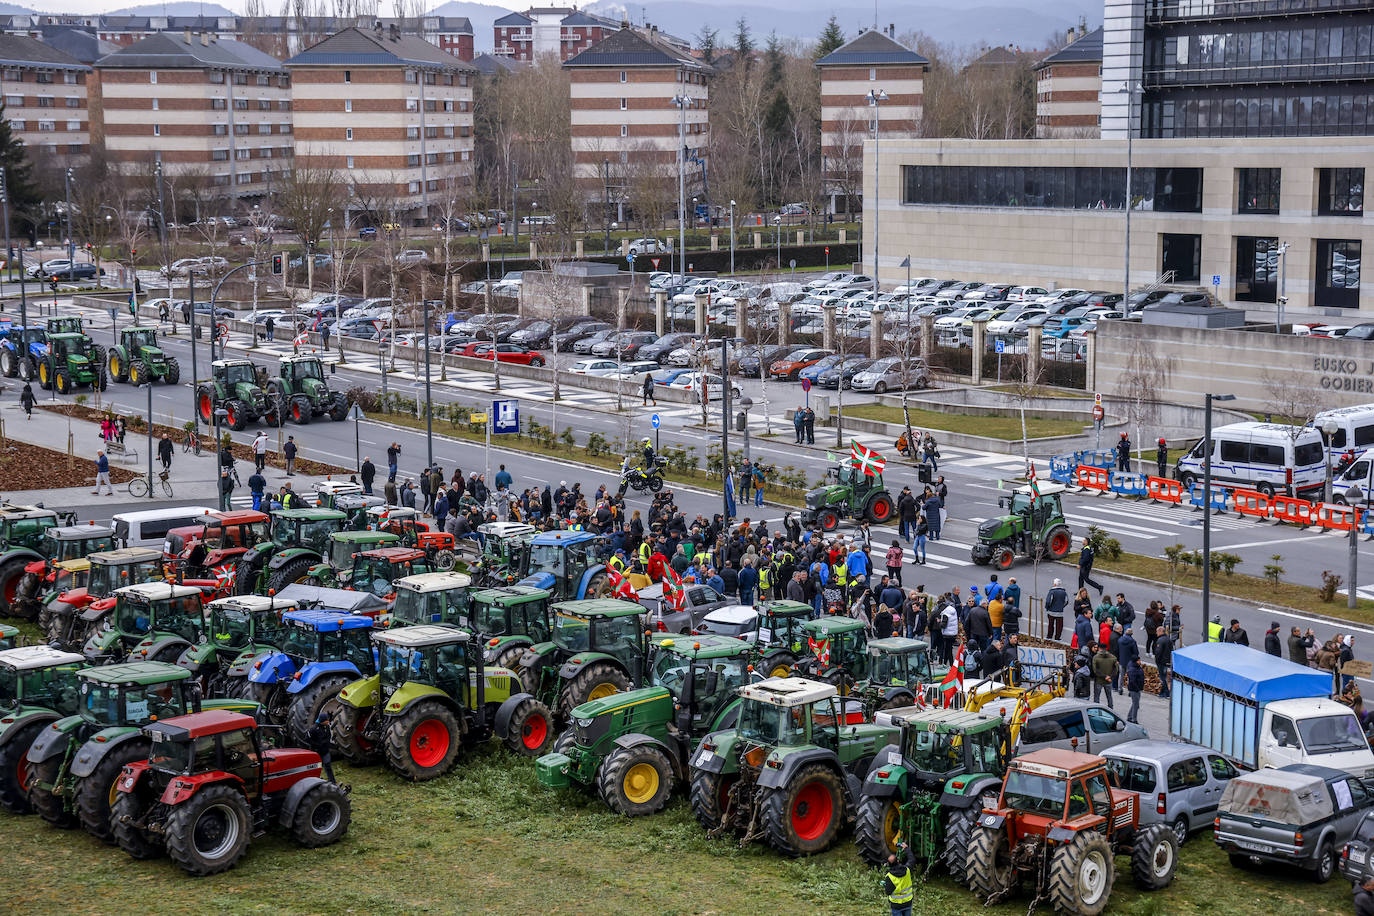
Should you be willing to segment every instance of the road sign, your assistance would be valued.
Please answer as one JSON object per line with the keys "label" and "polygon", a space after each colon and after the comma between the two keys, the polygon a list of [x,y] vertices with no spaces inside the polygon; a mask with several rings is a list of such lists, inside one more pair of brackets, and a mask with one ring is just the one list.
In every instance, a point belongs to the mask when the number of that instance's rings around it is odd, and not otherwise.
{"label": "road sign", "polygon": [[655,270],[657,270],[661,262],[661,258],[654,257],[650,259],[652,265]]}
{"label": "road sign", "polygon": [[347,420],[358,421],[366,419],[365,415],[361,410],[359,406],[355,402],[352,406],[346,418]]}
{"label": "road sign", "polygon": [[226,324],[220,322],[216,327],[216,337],[222,341],[228,339],[229,334],[229,330]]}
{"label": "road sign", "polygon": [[492,408],[493,421],[492,430],[493,434],[501,434],[518,433],[519,425],[518,402],[514,400],[494,400]]}
{"label": "road sign", "polygon": [[812,385],[811,380],[807,378],[803,378],[801,381],[801,387],[804,392],[809,392]]}
{"label": "road sign", "polygon": [[654,429],[658,429],[661,423],[660,416],[656,413],[651,416],[651,424]]}
{"label": "road sign", "polygon": [[1093,407],[1093,420],[1099,422],[1104,419],[1104,409],[1100,404]]}
{"label": "road sign", "polygon": [[796,259],[792,259],[788,262],[791,269],[795,269],[797,265]]}
{"label": "road sign", "polygon": [[1214,287],[1219,287],[1221,280],[1221,275],[1212,275],[1211,282]]}
{"label": "road sign", "polygon": [[1100,392],[1094,394],[1094,402],[1096,406],[1102,406],[1102,395]]}
{"label": "road sign", "polygon": [[999,338],[995,342],[995,351],[998,355],[1005,353],[1005,341]]}

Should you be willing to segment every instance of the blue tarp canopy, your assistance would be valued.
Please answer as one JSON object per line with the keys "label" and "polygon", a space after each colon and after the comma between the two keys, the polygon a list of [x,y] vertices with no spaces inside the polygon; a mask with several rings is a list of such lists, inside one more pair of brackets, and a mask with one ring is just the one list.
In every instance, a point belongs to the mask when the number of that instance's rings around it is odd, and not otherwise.
{"label": "blue tarp canopy", "polygon": [[1226,643],[1203,643],[1176,649],[1173,654],[1173,667],[1176,674],[1210,686],[1216,689],[1263,704],[1275,700],[1331,696],[1332,678],[1330,673],[1308,668],[1242,645]]}

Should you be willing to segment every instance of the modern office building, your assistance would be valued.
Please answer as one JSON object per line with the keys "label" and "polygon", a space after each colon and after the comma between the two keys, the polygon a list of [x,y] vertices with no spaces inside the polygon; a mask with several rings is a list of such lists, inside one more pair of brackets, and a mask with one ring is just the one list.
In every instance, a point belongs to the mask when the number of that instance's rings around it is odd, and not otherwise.
{"label": "modern office building", "polygon": [[70,55],[32,38],[0,34],[0,92],[3,96],[6,116],[14,135],[28,147],[35,162],[54,156],[64,160],[86,156],[90,149],[90,123],[88,97],[91,68]]}
{"label": "modern office building", "polygon": [[[913,272],[941,277],[1050,283],[1120,291],[1126,278],[1126,232],[1130,222],[1129,284],[1133,289],[1159,282],[1213,291],[1221,301],[1272,313],[1280,295],[1288,300],[1288,315],[1374,312],[1374,288],[1362,275],[1362,249],[1374,244],[1374,220],[1364,207],[1366,172],[1374,163],[1374,3],[1345,0],[1106,0],[1102,48],[1102,140],[1060,137],[1033,141],[883,140],[879,162],[883,237],[879,269],[885,281],[896,283],[906,275],[898,265],[909,253]],[[865,184],[872,190],[874,158],[871,141],[866,151]],[[1133,161],[1127,211],[1127,156]]]}
{"label": "modern office building", "polygon": [[1039,61],[1035,66],[1036,82],[1036,137],[1041,139],[1058,137],[1095,138],[1100,136],[1103,30],[1099,28],[1076,36],[1063,48]]}

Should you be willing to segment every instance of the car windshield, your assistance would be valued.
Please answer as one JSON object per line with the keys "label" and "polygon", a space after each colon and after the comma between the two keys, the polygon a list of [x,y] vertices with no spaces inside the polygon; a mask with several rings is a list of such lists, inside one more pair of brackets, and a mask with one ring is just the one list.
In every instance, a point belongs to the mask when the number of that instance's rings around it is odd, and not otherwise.
{"label": "car windshield", "polygon": [[1305,748],[1309,754],[1325,754],[1365,750],[1370,746],[1353,715],[1332,715],[1298,720],[1298,728]]}
{"label": "car windshield", "polygon": [[1150,763],[1111,757],[1107,757],[1108,778],[1112,785],[1120,789],[1153,794],[1156,786],[1155,767]]}
{"label": "car windshield", "polygon": [[1058,816],[1064,812],[1066,785],[1062,780],[1018,770],[1011,770],[1007,776],[1003,797],[1003,805],[1017,810]]}
{"label": "car windshield", "polygon": [[962,763],[963,745],[964,737],[961,733],[908,729],[903,753],[917,769],[929,773],[947,773],[959,768]]}
{"label": "car windshield", "polygon": [[147,634],[151,621],[151,609],[148,600],[139,595],[123,594],[118,597],[114,617],[114,626],[119,633],[131,636]]}
{"label": "car windshield", "polygon": [[293,623],[286,627],[281,647],[284,653],[297,658],[312,659],[319,655],[320,633],[311,627]]}
{"label": "car windshield", "polygon": [[801,707],[790,709],[755,701],[747,700],[742,705],[738,727],[738,736],[743,740],[766,746],[798,745],[805,743],[804,711]]}
{"label": "car windshield", "polygon": [[[190,741],[175,740],[162,736],[155,736],[150,749],[148,758],[150,765],[156,769],[171,773],[190,773],[194,756],[194,743]],[[212,751],[214,739],[212,735],[208,740]]]}
{"label": "car windshield", "polygon": [[590,622],[585,618],[572,615],[559,611],[555,616],[553,635],[553,642],[561,649],[574,652],[587,650],[589,646]]}

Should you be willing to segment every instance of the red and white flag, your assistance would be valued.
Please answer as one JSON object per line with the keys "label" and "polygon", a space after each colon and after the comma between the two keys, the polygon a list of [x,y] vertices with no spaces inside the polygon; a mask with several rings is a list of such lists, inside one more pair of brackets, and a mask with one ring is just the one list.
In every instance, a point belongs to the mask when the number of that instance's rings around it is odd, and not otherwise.
{"label": "red and white flag", "polygon": [[830,663],[830,642],[829,638],[823,639],[818,641],[808,635],[808,645],[813,655],[815,656],[822,666],[828,666]]}
{"label": "red and white flag", "polygon": [[953,664],[941,684],[942,704],[946,709],[953,704],[958,693],[964,689],[964,662],[966,650],[966,644],[959,646],[954,658]]}
{"label": "red and white flag", "polygon": [[881,474],[885,466],[885,458],[877,452],[870,449],[853,440],[851,454],[851,461],[854,467],[861,469],[866,476],[876,476]]}
{"label": "red and white flag", "polygon": [[662,580],[663,590],[663,599],[674,612],[682,612],[686,610],[686,601],[685,590],[678,574],[670,565],[664,568],[664,575]]}
{"label": "red and white flag", "polygon": [[308,339],[308,330],[304,329],[294,338],[294,345],[298,347],[305,345]]}
{"label": "red and white flag", "polygon": [[627,577],[614,567],[608,564],[607,568],[611,597],[638,602],[638,595],[635,589]]}

